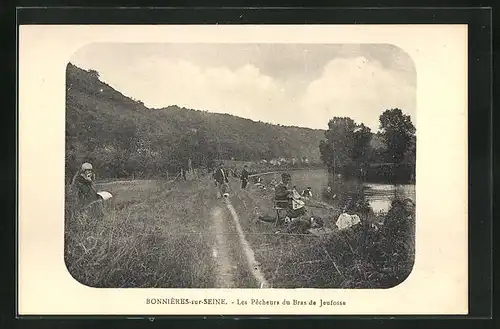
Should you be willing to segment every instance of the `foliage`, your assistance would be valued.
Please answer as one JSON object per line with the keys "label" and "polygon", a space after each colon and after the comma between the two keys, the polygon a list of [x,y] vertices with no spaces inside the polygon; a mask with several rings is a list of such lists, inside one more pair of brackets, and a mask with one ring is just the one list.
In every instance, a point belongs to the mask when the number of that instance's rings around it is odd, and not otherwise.
{"label": "foliage", "polygon": [[[381,114],[379,119],[380,123],[380,128],[387,147],[387,155],[391,162],[401,163],[407,154],[410,160],[414,161],[415,143],[415,128],[411,121],[410,116],[403,114],[402,110],[398,108],[387,110]],[[406,153],[410,151],[410,155]]]}
{"label": "foliage", "polygon": [[405,163],[395,164],[391,163],[373,164],[368,167],[366,173],[365,180],[372,182],[390,182],[394,184],[399,183],[403,184],[406,183],[414,183],[415,179],[415,162],[411,163]]}
{"label": "foliage", "polygon": [[400,109],[385,110],[379,117],[381,124],[381,131],[374,134],[363,124],[357,124],[349,117],[335,117],[330,120],[328,129],[325,133],[326,140],[321,140],[319,146],[321,159],[330,171],[348,176],[363,176],[369,180],[384,181],[413,181],[415,176],[416,150],[415,128],[412,123],[409,115],[404,115]]}
{"label": "foliage", "polygon": [[416,162],[416,137],[414,134],[410,139],[408,147],[405,153],[404,152],[404,157],[402,163],[413,164],[417,163]]}
{"label": "foliage", "polygon": [[99,79],[100,78],[100,74],[95,70],[92,69],[88,70],[88,73],[95,78]]}
{"label": "foliage", "polygon": [[362,167],[360,166],[369,160],[366,157],[372,135],[370,129],[362,124],[358,125],[351,118],[345,117],[335,117],[328,122],[329,129],[325,132],[326,140],[322,140],[319,145],[321,158],[330,171],[334,171],[337,173],[345,173],[351,171],[355,168]]}
{"label": "foliage", "polygon": [[414,204],[410,201],[403,199],[400,195],[395,195],[389,211],[384,217],[384,225],[377,230],[370,230],[366,237],[363,249],[363,253],[366,259],[370,260],[376,272],[380,287],[385,288],[392,287],[402,282],[410,274],[414,264],[415,256],[415,211]]}
{"label": "foliage", "polygon": [[125,96],[99,80],[99,74],[95,70],[85,71],[69,63],[67,67],[66,120],[66,180],[71,178],[83,161],[90,161],[96,166],[99,178],[119,178],[164,177],[186,167],[189,158],[195,167],[209,167],[213,159],[227,159],[260,161],[261,159],[286,158],[308,158],[312,164],[320,162],[319,148],[309,146],[318,144],[323,134],[322,130],[274,125],[241,118],[226,114],[219,114],[183,108],[174,105],[159,109],[146,108],[142,102]]}
{"label": "foliage", "polygon": [[366,127],[364,124],[360,124],[354,132],[354,142],[352,154],[352,158],[355,163],[359,163],[364,165],[370,160],[369,155],[370,146],[370,142],[372,138],[372,134],[370,128]]}

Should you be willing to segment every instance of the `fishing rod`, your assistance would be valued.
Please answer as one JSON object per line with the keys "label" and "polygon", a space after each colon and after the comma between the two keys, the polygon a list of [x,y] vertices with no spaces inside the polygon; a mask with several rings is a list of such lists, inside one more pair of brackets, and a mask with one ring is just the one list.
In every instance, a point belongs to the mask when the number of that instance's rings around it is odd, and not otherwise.
{"label": "fishing rod", "polygon": [[309,204],[305,204],[305,206],[310,207],[324,209],[330,210],[334,210],[334,207],[332,206],[327,206],[329,207],[316,205]]}
{"label": "fishing rod", "polygon": [[[331,205],[325,203],[318,200],[310,199],[299,199],[300,201],[304,200],[304,204],[305,206],[310,207],[324,209],[331,210],[335,210],[335,208]],[[307,203],[305,201],[308,201],[316,203],[317,204],[313,204]]]}

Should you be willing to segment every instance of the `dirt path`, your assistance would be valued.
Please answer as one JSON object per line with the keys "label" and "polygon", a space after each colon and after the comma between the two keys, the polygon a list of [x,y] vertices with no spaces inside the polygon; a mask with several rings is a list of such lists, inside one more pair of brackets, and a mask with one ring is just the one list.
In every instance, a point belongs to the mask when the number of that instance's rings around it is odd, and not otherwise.
{"label": "dirt path", "polygon": [[212,232],[215,242],[212,248],[212,254],[215,265],[216,276],[215,283],[217,288],[232,288],[236,287],[235,276],[235,269],[238,265],[233,265],[234,261],[230,254],[228,239],[228,235],[227,220],[224,218],[221,207],[216,207],[212,209],[210,216],[213,225],[212,228]]}
{"label": "dirt path", "polygon": [[[206,178],[198,180],[177,182],[166,189],[162,182],[152,181],[137,181],[111,182],[99,185],[114,194],[113,200],[119,207],[110,204],[110,218],[126,218],[125,222],[130,224],[122,235],[124,240],[137,233],[136,230],[144,230],[145,244],[150,243],[149,247],[144,247],[144,252],[139,254],[133,252],[130,247],[130,240],[119,245],[123,250],[127,250],[132,263],[143,263],[145,259],[151,255],[150,248],[160,248],[152,255],[158,255],[168,268],[164,268],[155,261],[150,262],[148,269],[152,273],[169,272],[172,276],[166,285],[175,287],[252,288],[263,288],[267,286],[267,282],[260,270],[250,246],[240,223],[240,215],[245,221],[244,209],[235,210],[231,202],[238,201],[238,193],[231,193],[230,198],[216,199],[216,189],[211,179]],[[162,254],[166,245],[171,253]],[[149,276],[140,280],[149,280]],[[138,276],[131,273],[131,277]],[[156,280],[151,279],[156,284]]]}
{"label": "dirt path", "polygon": [[268,283],[260,269],[260,264],[256,261],[254,252],[246,239],[245,235],[241,227],[239,217],[236,212],[230,201],[227,198],[225,201],[227,207],[231,214],[235,226],[237,230],[240,243],[241,251],[244,252],[245,257],[248,269],[250,270],[254,278],[257,282],[260,288],[265,288],[270,287]]}
{"label": "dirt path", "polygon": [[239,222],[239,218],[229,199],[216,199],[207,206],[211,207],[209,218],[210,224],[209,232],[212,236],[212,247],[211,245],[212,262],[214,262],[215,288],[263,288],[267,287],[267,282],[259,269],[259,265],[255,260],[253,253],[244,235],[243,231]]}

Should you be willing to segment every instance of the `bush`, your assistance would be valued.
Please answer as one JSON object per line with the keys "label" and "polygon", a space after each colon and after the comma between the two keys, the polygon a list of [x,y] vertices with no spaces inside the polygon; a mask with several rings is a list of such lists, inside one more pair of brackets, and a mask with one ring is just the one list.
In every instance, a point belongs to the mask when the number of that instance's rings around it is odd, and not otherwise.
{"label": "bush", "polygon": [[[390,211],[384,217],[384,225],[377,227],[371,225],[370,221],[364,220],[362,224],[342,232],[337,232],[321,243],[329,254],[336,256],[336,263],[342,274],[343,279],[338,285],[343,288],[389,288],[397,285],[405,280],[411,272],[414,262],[414,229],[415,225],[414,218],[414,209],[408,209],[414,205],[409,200],[400,198],[396,196],[392,203]],[[330,265],[331,269],[324,273],[334,273],[337,269]]]}
{"label": "bush", "polygon": [[414,182],[415,178],[415,164],[397,164],[389,163],[387,164],[380,164],[369,166],[366,170],[366,180],[374,182],[380,182],[403,183],[410,183]]}

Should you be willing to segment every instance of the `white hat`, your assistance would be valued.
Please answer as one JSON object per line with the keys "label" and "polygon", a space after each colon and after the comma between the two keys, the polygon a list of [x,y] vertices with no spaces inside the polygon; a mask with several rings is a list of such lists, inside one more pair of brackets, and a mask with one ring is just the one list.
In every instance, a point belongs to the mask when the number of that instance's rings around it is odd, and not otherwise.
{"label": "white hat", "polygon": [[83,163],[81,167],[82,170],[92,170],[93,168],[91,164],[89,163]]}

